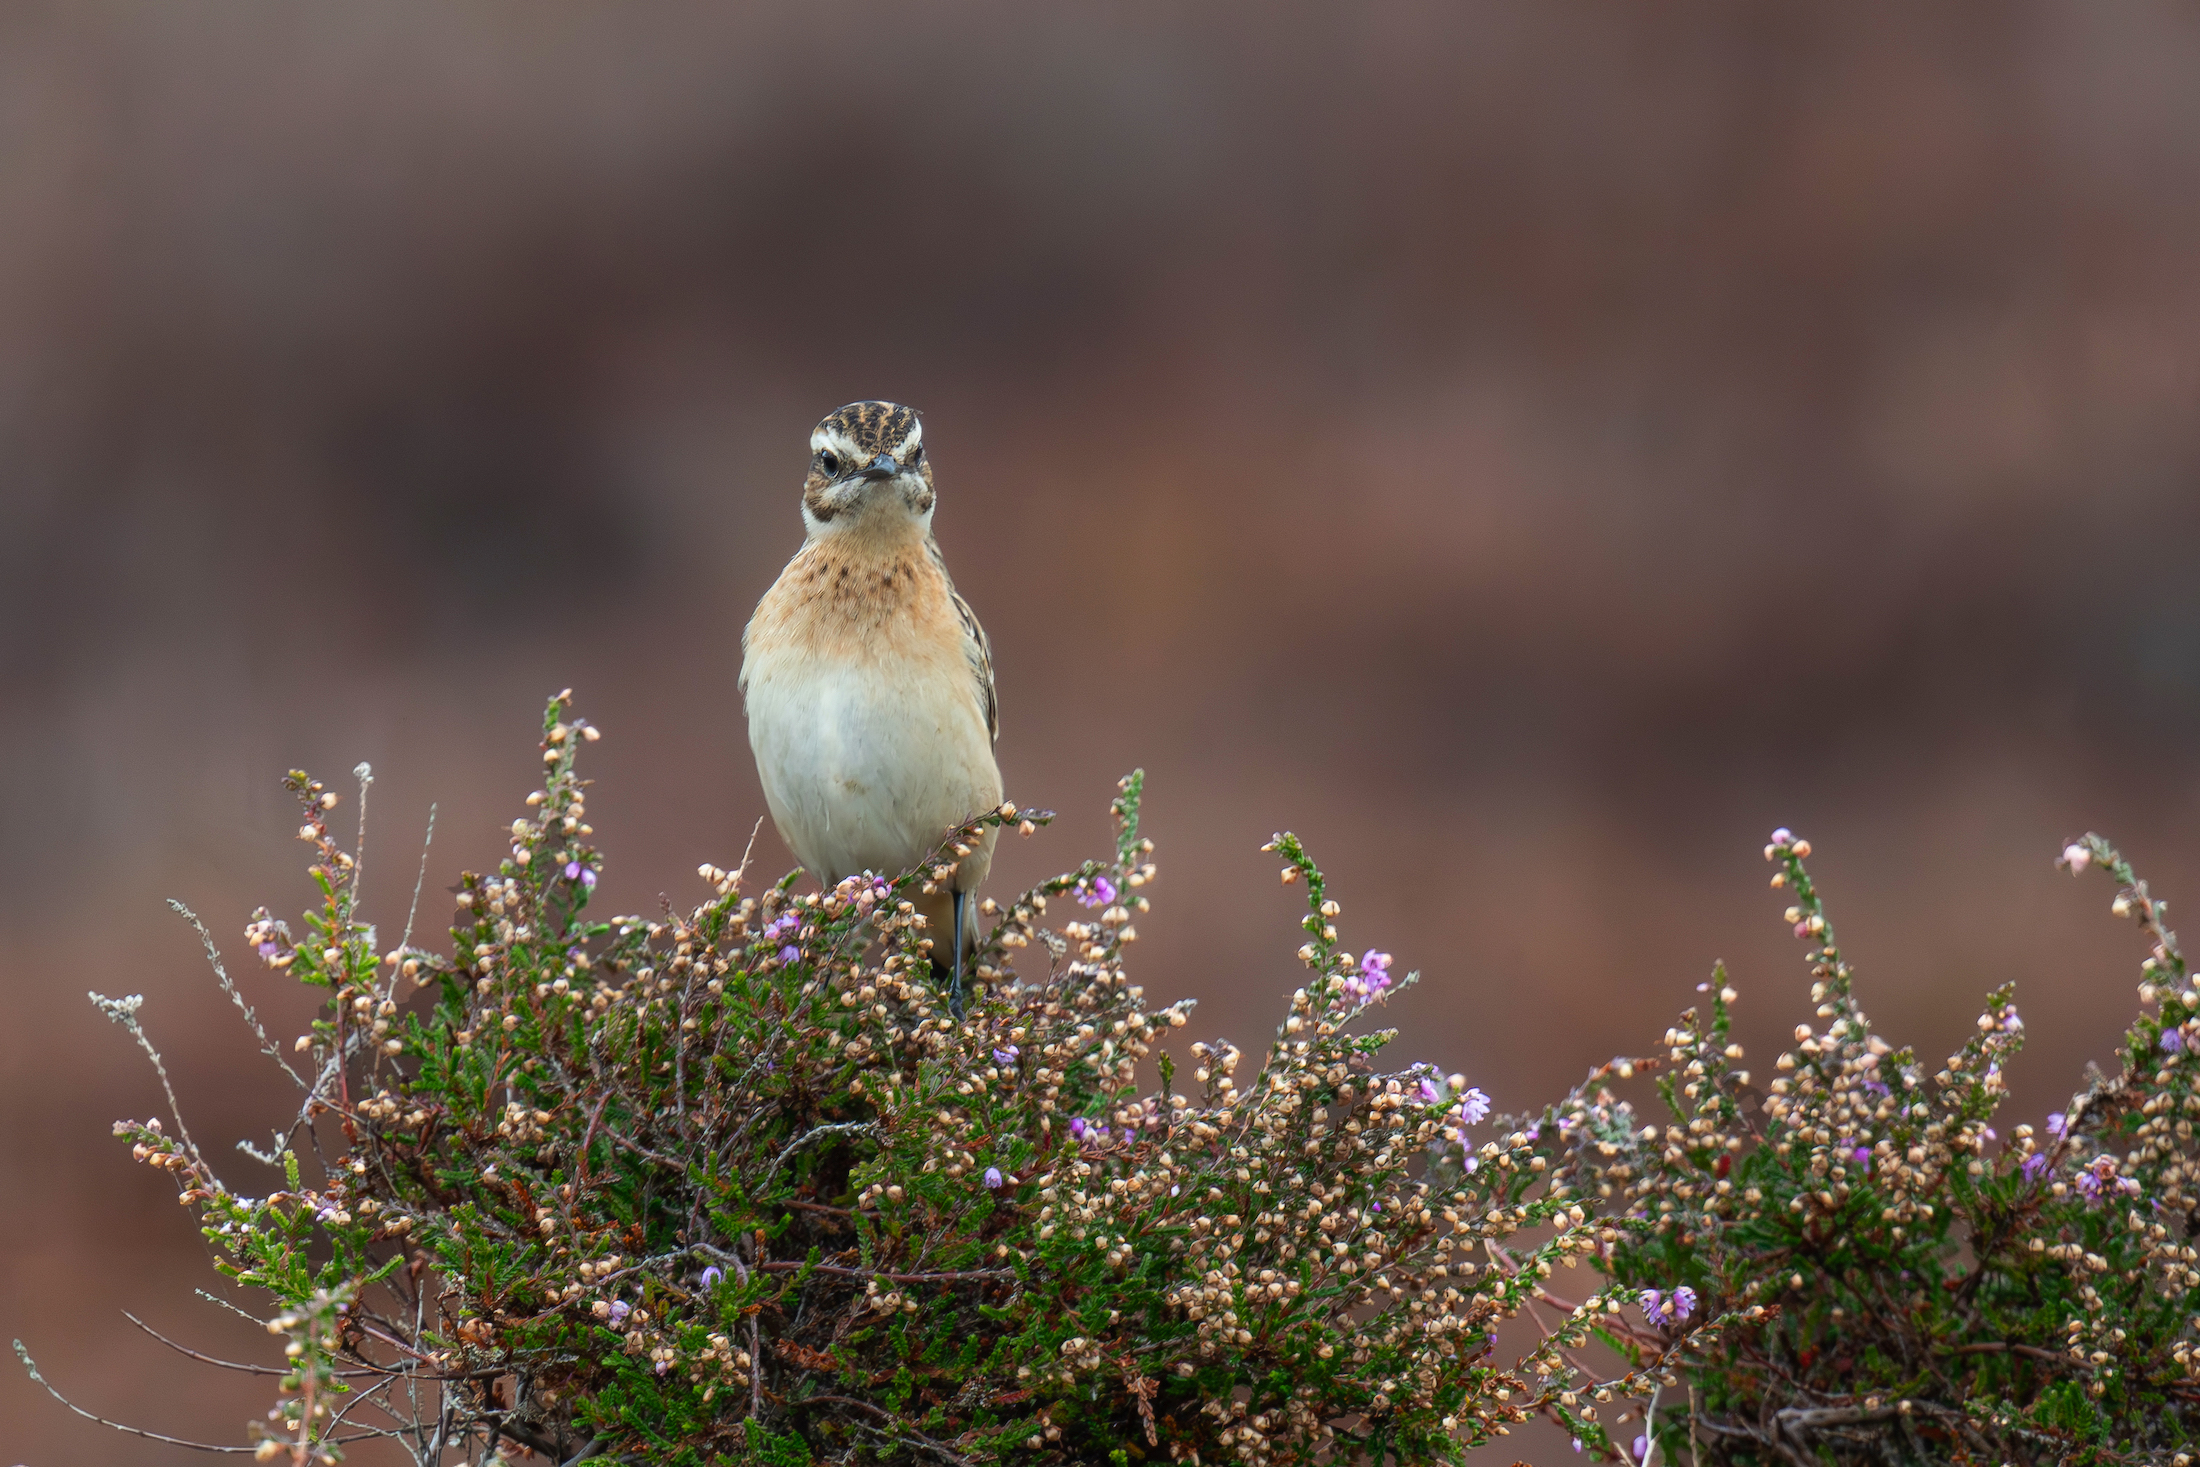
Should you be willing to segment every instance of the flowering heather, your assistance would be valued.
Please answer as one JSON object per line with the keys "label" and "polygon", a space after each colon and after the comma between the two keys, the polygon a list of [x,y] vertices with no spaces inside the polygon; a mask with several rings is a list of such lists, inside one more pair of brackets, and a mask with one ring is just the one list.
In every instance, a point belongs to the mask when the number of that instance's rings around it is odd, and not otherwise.
{"label": "flowering heather", "polygon": [[[1283,885],[1305,889],[1301,974],[1262,1056],[1215,1037],[1186,1045],[1187,1085],[1164,1043],[1191,1006],[1149,1004],[1128,960],[1159,872],[1139,828],[1140,776],[1122,782],[1114,852],[1004,902],[982,901],[972,1000],[957,1018],[932,986],[934,941],[914,907],[986,826],[1034,833],[1049,817],[1005,804],[958,831],[920,868],[806,892],[705,863],[701,902],[650,917],[596,914],[597,850],[575,759],[599,734],[557,699],[545,715],[543,777],[494,872],[460,874],[449,941],[383,943],[359,906],[360,860],[329,829],[337,794],[294,773],[318,903],[295,925],[257,911],[242,935],[263,976],[319,989],[327,1007],[294,1046],[274,1043],[202,927],[208,959],[263,1052],[301,1087],[254,1186],[219,1177],[178,1116],[117,1124],[137,1160],[172,1174],[239,1298],[285,1345],[272,1409],[244,1451],[304,1467],[376,1438],[429,1462],[700,1463],[1362,1464],[1444,1462],[1542,1416],[1598,1461],[1703,1463],[2192,1463],[2200,1406],[2200,1097],[2191,1072],[2200,996],[2158,901],[2098,836],[2068,845],[2062,866],[2106,875],[2148,947],[2120,1075],[2096,1074],[2044,1127],[1991,1125],[2024,1030],[2009,986],[1991,993],[1968,1039],[1937,1068],[1874,1031],[1791,831],[1767,846],[1788,927],[1807,944],[1812,1012],[1759,1082],[1728,1029],[1738,992],[1718,969],[1654,1056],[1613,1059],[1543,1110],[1493,1117],[1489,1095],[1426,1060],[1386,1072],[1378,1014],[1415,984],[1380,948],[1345,949],[1341,907],[1295,837],[1276,836]],[[160,1069],[136,998],[97,1000]]]}
{"label": "flowering heather", "polygon": [[[1567,1103],[1586,1123],[1556,1129],[1553,1169],[1624,1222],[1606,1265],[1620,1283],[1637,1285],[1647,1321],[1669,1325],[1657,1339],[1610,1332],[1607,1340],[1663,1383],[1648,1412],[1659,1453],[1701,1462],[2149,1462],[2190,1467],[2200,1411],[2200,1272],[2193,1245],[2200,1170],[2192,1123],[2200,1108],[2183,1042],[2200,1026],[2200,996],[2156,901],[2115,850],[2093,835],[2063,852],[2072,873],[2098,868],[2120,883],[2112,912],[2137,919],[2149,947],[2120,1077],[2097,1076],[2038,1134],[2024,1124],[2001,1146],[1989,1121],[2005,1095],[2003,1070],[2024,1036],[2007,986],[1990,995],[1971,1038],[1936,1068],[1874,1032],[1804,863],[1810,846],[1781,830],[1765,852],[1792,904],[1783,919],[1807,941],[1815,1023],[1798,1024],[1768,1083],[1755,1082],[1727,1028],[1736,990],[1715,972],[1710,1012],[1686,1011],[1661,1058],[1616,1062]],[[1653,1073],[1670,1123],[1648,1123],[1606,1088],[1612,1072]],[[1720,1330],[1670,1333],[1698,1307]]]}
{"label": "flowering heather", "polygon": [[[172,1173],[225,1273],[289,1343],[275,1410],[254,1428],[260,1460],[335,1461],[348,1442],[384,1438],[421,1463],[505,1461],[523,1449],[549,1461],[1031,1463],[1448,1461],[1589,1387],[1565,1360],[1634,1296],[1593,1286],[1577,1308],[1538,1303],[1543,1280],[1620,1240],[1521,1128],[1480,1137],[1487,1096],[1377,1063],[1390,1036],[1367,1022],[1405,989],[1383,954],[1347,955],[1322,875],[1290,835],[1271,843],[1308,899],[1300,977],[1265,1056],[1216,1038],[1190,1044],[1185,1090],[1161,1039],[1188,1023],[1190,1004],[1151,1005],[1127,962],[1159,871],[1139,830],[1140,777],[1123,782],[1113,852],[1014,898],[979,903],[978,988],[959,1020],[932,985],[933,941],[913,903],[986,825],[1034,832],[1049,817],[1007,804],[954,833],[922,868],[809,892],[705,864],[701,904],[651,917],[597,914],[591,877],[603,868],[575,759],[599,735],[557,699],[546,712],[538,789],[494,872],[460,874],[449,941],[381,940],[359,907],[360,865],[329,828],[336,792],[294,773],[318,903],[296,926],[257,912],[244,937],[266,974],[321,990],[327,1007],[294,1048],[271,1042],[206,939],[219,978],[303,1093],[256,1186],[223,1179],[177,1121],[118,1124],[138,1160]],[[1049,929],[1049,902],[1068,895],[1090,914]],[[146,1047],[134,999],[107,1005]]]}

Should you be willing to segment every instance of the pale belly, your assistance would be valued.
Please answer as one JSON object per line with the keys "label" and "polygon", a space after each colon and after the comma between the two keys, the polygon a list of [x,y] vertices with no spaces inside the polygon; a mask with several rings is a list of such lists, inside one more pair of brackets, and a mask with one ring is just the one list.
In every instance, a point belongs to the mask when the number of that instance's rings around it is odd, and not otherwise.
{"label": "pale belly", "polygon": [[[750,740],[773,819],[799,860],[826,884],[866,869],[892,875],[916,865],[939,845],[949,828],[1000,803],[1002,786],[977,701],[954,679],[918,679],[933,691],[910,694],[860,664],[827,669],[810,660],[794,677],[769,663],[752,667],[747,692]],[[991,855],[991,841],[965,864],[957,885],[966,891],[982,880]]]}

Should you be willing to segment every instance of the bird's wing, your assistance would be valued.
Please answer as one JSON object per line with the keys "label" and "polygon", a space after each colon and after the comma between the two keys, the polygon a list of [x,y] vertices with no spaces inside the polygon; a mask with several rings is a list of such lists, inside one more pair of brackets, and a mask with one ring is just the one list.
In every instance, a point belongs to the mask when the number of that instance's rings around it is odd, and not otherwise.
{"label": "bird's wing", "polygon": [[997,693],[988,637],[974,612],[962,596],[955,591],[937,544],[933,542],[928,548],[933,562],[947,585],[950,598],[960,622],[964,639],[964,650],[976,683],[975,689],[990,736],[997,740],[999,730]]}

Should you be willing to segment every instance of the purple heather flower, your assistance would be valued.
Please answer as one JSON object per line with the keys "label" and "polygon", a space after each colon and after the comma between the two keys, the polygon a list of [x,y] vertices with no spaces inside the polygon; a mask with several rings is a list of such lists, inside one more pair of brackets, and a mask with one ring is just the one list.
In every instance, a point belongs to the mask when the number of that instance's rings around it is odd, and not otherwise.
{"label": "purple heather flower", "polygon": [[1634,1460],[1639,1463],[1646,1460],[1649,1444],[1647,1435],[1639,1435],[1634,1439],[1633,1448]]}
{"label": "purple heather flower", "polygon": [[1792,832],[1786,827],[1776,828],[1771,837],[1771,842],[1777,846],[1783,846],[1791,844],[1793,840]]}
{"label": "purple heather flower", "polygon": [[1082,1140],[1085,1136],[1088,1128],[1087,1123],[1083,1117],[1074,1117],[1069,1121],[1068,1128],[1072,1137]]}
{"label": "purple heather flower", "polygon": [[1578,1454],[1584,1451],[1584,1446],[1582,1441],[1577,1437],[1572,1440],[1572,1448],[1574,1452]]}
{"label": "purple heather flower", "polygon": [[563,874],[567,880],[577,880],[584,869],[578,860],[568,861],[563,870]]}
{"label": "purple heather flower", "polygon": [[992,1057],[996,1065],[1004,1068],[1012,1066],[1016,1063],[1020,1056],[1020,1051],[1017,1046],[1011,1045],[1001,1048],[997,1048],[992,1051]]}
{"label": "purple heather flower", "polygon": [[782,948],[778,956],[779,962],[784,965],[792,964],[799,961],[802,955],[799,947],[790,944]]}
{"label": "purple heather flower", "polygon": [[662,1375],[668,1372],[670,1365],[670,1361],[661,1360],[656,1363],[654,1369],[657,1374]]}
{"label": "purple heather flower", "polygon": [[2001,1026],[2004,1032],[2013,1033],[2023,1032],[2025,1025],[2016,1010],[2012,1008],[2005,1014]]}
{"label": "purple heather flower", "polygon": [[257,946],[257,952],[263,959],[273,957],[279,950],[278,944],[272,940],[260,942]]}
{"label": "purple heather flower", "polygon": [[1080,880],[1076,885],[1075,892],[1076,900],[1087,909],[1111,904],[1117,899],[1118,889],[1106,876],[1097,876],[1086,880]]}
{"label": "purple heather flower", "polygon": [[1360,963],[1360,975],[1371,991],[1380,991],[1388,986],[1390,982],[1388,971],[1393,961],[1390,954],[1371,949],[1362,956]]}
{"label": "purple heather flower", "polygon": [[1379,1214],[1382,1210],[1382,1204],[1378,1201],[1371,1204],[1371,1210],[1375,1213]]}
{"label": "purple heather flower", "polygon": [[597,884],[598,876],[594,870],[584,868],[581,874],[580,879],[582,886],[587,889],[592,889]]}
{"label": "purple heather flower", "polygon": [[1490,1098],[1477,1087],[1471,1087],[1463,1093],[1455,1110],[1461,1124],[1470,1126],[1478,1124],[1489,1115],[1491,1107]]}
{"label": "purple heather flower", "polygon": [[1871,1152],[1867,1146],[1858,1145],[1850,1154],[1853,1161],[1864,1168],[1868,1172],[1870,1168]]}
{"label": "purple heather flower", "polygon": [[2089,1200],[2097,1199],[2102,1191],[2102,1179],[2090,1168],[2080,1172],[2075,1180],[2076,1188]]}
{"label": "purple heather flower", "polygon": [[1654,1324],[1678,1323],[1687,1319],[1695,1310],[1699,1298],[1692,1288],[1682,1285],[1674,1289],[1670,1297],[1656,1289],[1645,1289],[1641,1295],[1640,1304],[1648,1321]]}
{"label": "purple heather flower", "polygon": [[1003,1184],[1003,1177],[998,1168],[988,1167],[984,1174],[984,1183],[988,1189],[998,1190]]}
{"label": "purple heather flower", "polygon": [[609,1322],[615,1326],[623,1322],[631,1310],[631,1306],[623,1301],[614,1300],[610,1303],[608,1313]]}
{"label": "purple heather flower", "polygon": [[714,1264],[704,1269],[701,1276],[701,1287],[707,1291],[713,1289],[722,1281],[723,1275],[721,1270]]}
{"label": "purple heather flower", "polygon": [[2022,1173],[2027,1180],[2037,1181],[2047,1168],[2050,1161],[2045,1153],[2036,1153],[2026,1157],[2021,1166]]}
{"label": "purple heather flower", "polygon": [[2163,1030],[2160,1040],[2160,1048],[2167,1053],[2175,1054],[2182,1052],[2185,1046],[2183,1035],[2179,1029],[2171,1028]]}
{"label": "purple heather flower", "polygon": [[1419,1083],[1419,1090],[1425,1102],[1436,1103],[1443,1098],[1442,1089],[1434,1079],[1424,1076]]}

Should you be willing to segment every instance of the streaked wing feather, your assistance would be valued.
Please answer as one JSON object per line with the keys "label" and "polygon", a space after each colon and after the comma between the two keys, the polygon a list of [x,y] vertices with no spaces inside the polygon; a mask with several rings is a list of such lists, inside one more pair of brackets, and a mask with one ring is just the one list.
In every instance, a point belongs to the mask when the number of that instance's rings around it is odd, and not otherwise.
{"label": "streaked wing feather", "polygon": [[984,714],[989,736],[997,740],[999,731],[997,693],[988,637],[973,610],[962,596],[954,590],[937,543],[933,542],[928,547],[931,558],[948,586],[950,598],[963,628],[966,654],[976,683],[975,691]]}

